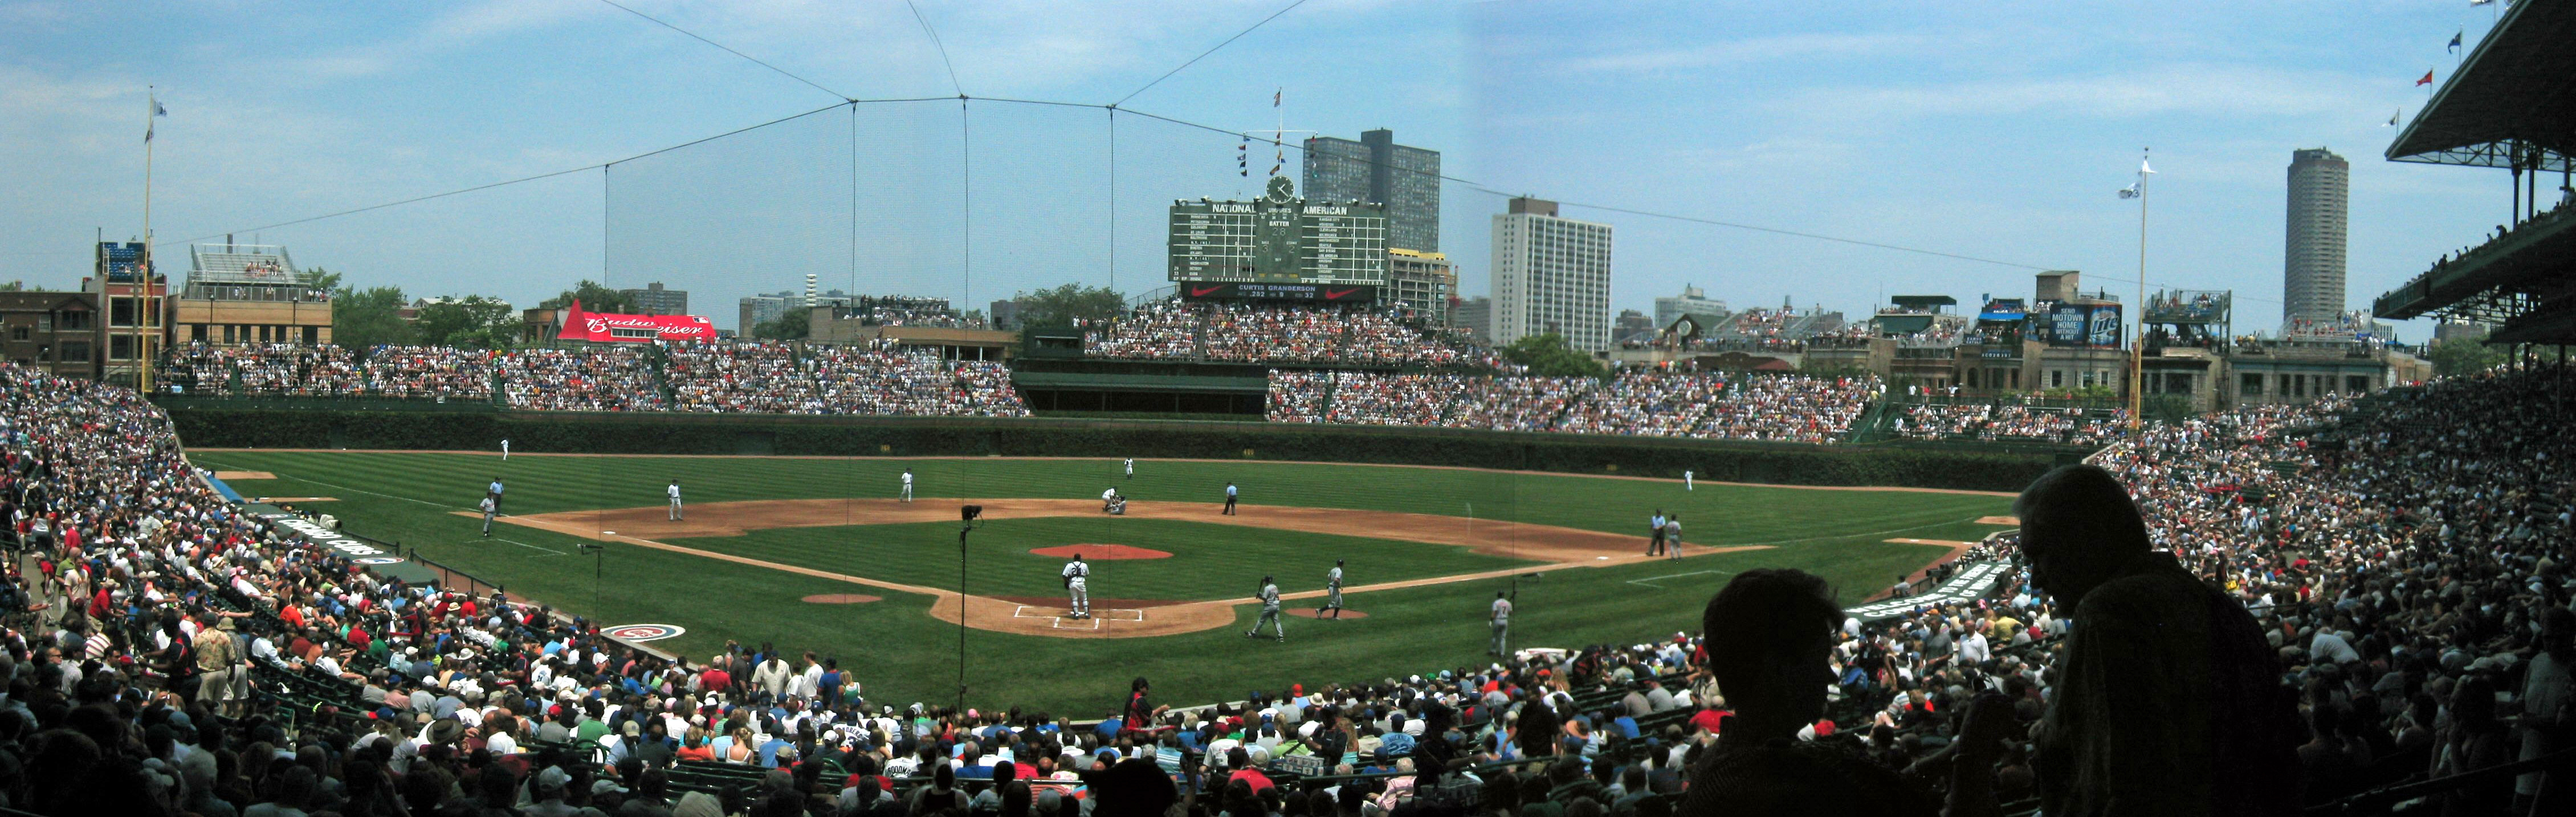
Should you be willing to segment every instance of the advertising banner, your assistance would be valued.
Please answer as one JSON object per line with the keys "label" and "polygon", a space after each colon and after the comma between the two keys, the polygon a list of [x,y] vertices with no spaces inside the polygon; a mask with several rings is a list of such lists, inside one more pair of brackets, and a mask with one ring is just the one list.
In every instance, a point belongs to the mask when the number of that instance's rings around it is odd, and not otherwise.
{"label": "advertising banner", "polygon": [[659,340],[715,341],[718,336],[709,318],[702,316],[657,316],[586,312],[576,299],[567,311],[558,339],[604,342],[647,343]]}
{"label": "advertising banner", "polygon": [[2065,346],[2075,346],[2084,344],[2087,316],[2086,307],[2078,305],[2060,304],[2052,308],[2047,315],[2048,340],[2052,345]]}
{"label": "advertising banner", "polygon": [[1202,284],[1184,284],[1179,289],[1190,299],[1255,299],[1290,300],[1366,304],[1375,301],[1376,287],[1359,285],[1341,286],[1317,284],[1210,283]]}
{"label": "advertising banner", "polygon": [[2086,335],[2086,345],[2099,348],[2115,348],[2121,345],[2123,330],[2120,307],[2116,305],[2098,305],[2090,308],[2090,320]]}

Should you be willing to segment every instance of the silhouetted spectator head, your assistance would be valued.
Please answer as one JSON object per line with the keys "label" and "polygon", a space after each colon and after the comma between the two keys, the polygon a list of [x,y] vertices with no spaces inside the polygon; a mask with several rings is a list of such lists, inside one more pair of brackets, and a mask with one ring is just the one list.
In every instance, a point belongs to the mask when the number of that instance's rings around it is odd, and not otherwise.
{"label": "silhouetted spectator head", "polygon": [[2105,581],[2122,566],[2151,548],[2144,520],[2126,489],[2106,470],[2089,464],[2057,468],[2034,481],[2018,498],[2014,508],[2022,524],[2021,549],[2031,564],[2033,583],[2053,597],[2058,605],[2072,609],[2085,594]]}
{"label": "silhouetted spectator head", "polygon": [[1828,660],[1843,614],[1823,579],[1800,570],[1763,568],[1740,573],[1708,602],[1703,619],[1708,666],[1736,712],[1739,725],[1729,725],[1730,735],[1738,728],[1753,728],[1758,739],[1784,737],[1822,714],[1826,689],[1835,680]]}

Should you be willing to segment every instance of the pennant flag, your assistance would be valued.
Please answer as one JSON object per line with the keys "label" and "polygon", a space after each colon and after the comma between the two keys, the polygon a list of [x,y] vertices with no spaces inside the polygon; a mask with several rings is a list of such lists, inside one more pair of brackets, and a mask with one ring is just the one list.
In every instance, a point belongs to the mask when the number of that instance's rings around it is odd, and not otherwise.
{"label": "pennant flag", "polygon": [[2153,170],[2146,160],[2142,159],[2141,170],[2139,171],[2143,174],[2153,174],[2157,172]]}
{"label": "pennant flag", "polygon": [[147,132],[144,140],[148,143],[154,140],[155,128],[151,120],[152,118],[167,117],[167,109],[156,100],[152,100],[152,113],[147,119]]}
{"label": "pennant flag", "polygon": [[2434,81],[2434,71],[2428,68],[2427,73],[2413,84],[2418,87],[2430,84]]}
{"label": "pennant flag", "polygon": [[2447,50],[2455,52],[2462,48],[2464,29],[2459,32],[2455,33],[2454,37],[2449,40]]}
{"label": "pennant flag", "polygon": [[2383,127],[2392,127],[2398,124],[2402,109],[2397,112],[2393,112],[2391,117]]}
{"label": "pennant flag", "polygon": [[157,117],[166,117],[168,113],[166,107],[157,102],[157,100],[153,102],[154,110],[153,115]]}
{"label": "pennant flag", "polygon": [[2134,183],[2127,187],[2121,189],[2117,192],[2119,199],[2129,199],[2138,197],[2140,194],[2139,186]]}
{"label": "pennant flag", "polygon": [[1284,86],[1274,92],[1274,101],[1273,99],[1274,108],[1280,107],[1282,100],[1282,96],[1284,93]]}

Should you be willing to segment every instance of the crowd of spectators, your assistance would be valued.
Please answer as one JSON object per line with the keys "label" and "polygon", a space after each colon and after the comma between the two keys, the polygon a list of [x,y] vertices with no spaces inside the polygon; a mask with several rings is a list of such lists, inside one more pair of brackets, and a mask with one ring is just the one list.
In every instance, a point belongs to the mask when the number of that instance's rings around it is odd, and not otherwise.
{"label": "crowd of spectators", "polygon": [[1330,395],[1334,386],[1334,372],[1320,370],[1274,370],[1268,376],[1265,416],[1268,421],[1288,423],[1320,423],[1326,420]]}
{"label": "crowd of spectators", "polygon": [[1406,313],[1368,308],[1270,306],[1255,304],[1193,304],[1174,299],[1140,305],[1132,313],[1085,329],[1085,352],[1090,356],[1127,359],[1200,359],[1231,362],[1307,363],[1505,370],[1511,366],[1489,350],[1474,345],[1453,332],[1424,327]]}
{"label": "crowd of spectators", "polygon": [[367,382],[361,369],[348,349],[332,345],[262,344],[219,346],[198,342],[173,345],[160,357],[160,379],[193,394],[279,396],[341,396],[362,393]]}
{"label": "crowd of spectators", "polygon": [[1142,304],[1130,314],[1085,329],[1085,354],[1097,357],[1136,359],[1186,359],[1201,356],[1198,340],[1206,316],[1200,309],[1174,299]]}
{"label": "crowd of spectators", "polygon": [[[1489,662],[1315,688],[1261,683],[1246,700],[1178,711],[1154,705],[1146,679],[1095,728],[1047,712],[907,707],[867,699],[863,663],[738,643],[704,660],[665,659],[600,638],[589,624],[540,608],[390,582],[231,507],[196,477],[161,412],[129,390],[0,365],[0,515],[9,521],[0,753],[0,799],[32,814],[857,814],[1160,815],[1189,793],[1188,815],[1463,814],[1575,817],[1811,812],[1992,814],[2036,799],[2047,812],[2276,813],[2405,780],[2456,775],[2567,749],[2576,630],[2568,552],[2576,530],[2576,381],[2557,368],[2440,381],[2421,388],[2208,415],[2117,441],[2095,458],[2108,505],[2075,496],[2089,469],[2057,471],[2023,498],[2024,537],[1995,536],[1960,557],[2012,565],[1994,591],[1866,621],[1842,613],[1819,578],[1763,568],[1727,580],[1692,632],[1637,644],[1527,650]],[[2425,805],[2444,814],[2556,813],[2567,782],[2537,774],[2463,780]],[[1307,758],[1311,772],[1388,772],[1388,777],[1301,784],[1284,758]],[[1760,391],[1783,399],[1863,386],[1804,383]],[[2098,539],[2135,536],[2134,556]]]}
{"label": "crowd of spectators", "polygon": [[626,346],[573,349],[536,349],[519,351],[503,357],[500,372],[502,393],[510,407],[522,409],[587,411],[646,411],[662,409],[662,395],[652,361],[643,349]]}
{"label": "crowd of spectators", "polygon": [[674,344],[666,349],[665,377],[672,391],[671,410],[693,412],[818,413],[823,406],[816,377],[801,368],[794,347],[783,343]]}
{"label": "crowd of spectators", "polygon": [[901,296],[861,296],[848,305],[836,311],[841,319],[856,318],[864,325],[948,328],[981,328],[981,320],[970,320],[956,311],[945,298]]}
{"label": "crowd of spectators", "polygon": [[946,360],[930,350],[907,349],[890,340],[878,339],[864,345],[808,347],[806,365],[818,386],[819,408],[815,413],[875,415],[922,415],[1016,417],[1030,414],[1002,364],[990,361]]}
{"label": "crowd of spectators", "polygon": [[446,346],[380,346],[368,352],[364,365],[368,393],[387,397],[486,400],[490,398],[492,383],[491,353]]}
{"label": "crowd of spectators", "polygon": [[1632,371],[1608,379],[1467,375],[1395,375],[1371,373],[1273,370],[1270,377],[1269,416],[1275,421],[1428,426],[1501,430],[1788,441],[1820,443],[1840,440],[1881,389],[1876,379],[1732,375],[1694,372]]}
{"label": "crowd of spectators", "polygon": [[1908,405],[1894,422],[1894,430],[1901,436],[1917,439],[1971,439],[1993,441],[2038,441],[2080,445],[2101,445],[2122,434],[2127,423],[2127,411],[2040,407],[2017,403],[1952,403]]}

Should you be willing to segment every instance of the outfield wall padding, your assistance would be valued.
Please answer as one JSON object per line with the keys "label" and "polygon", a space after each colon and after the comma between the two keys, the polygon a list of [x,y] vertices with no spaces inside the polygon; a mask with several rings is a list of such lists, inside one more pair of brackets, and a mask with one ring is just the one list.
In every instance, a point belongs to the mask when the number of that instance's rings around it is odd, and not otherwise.
{"label": "outfield wall padding", "polygon": [[1009,456],[1194,458],[1410,464],[1677,478],[1688,469],[1704,480],[1807,485],[1894,486],[2016,491],[2053,466],[2079,460],[2082,449],[1973,450],[1914,446],[1836,446],[1431,428],[1139,420],[1018,418],[929,418],[653,413],[520,412],[414,413],[173,407],[168,411],[185,445],[214,448],[321,448],[497,451],[499,440],[510,439],[514,452],[623,454],[889,456]]}

